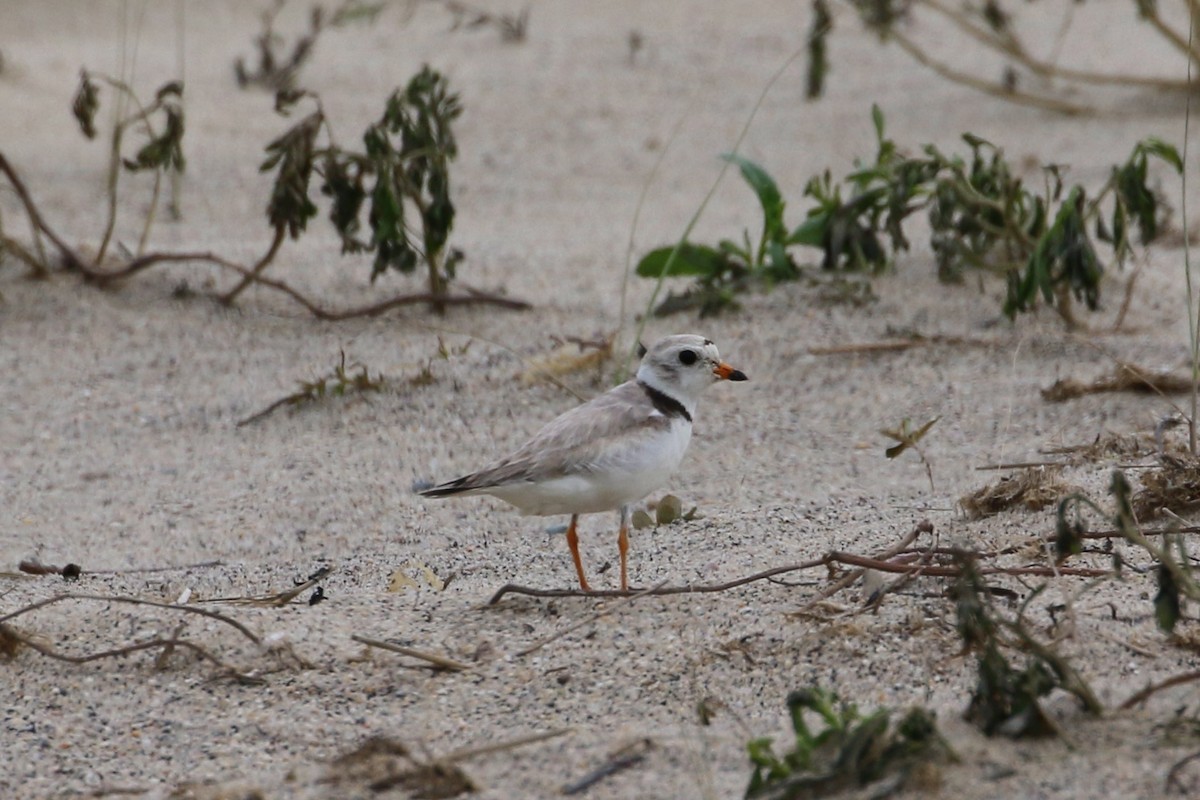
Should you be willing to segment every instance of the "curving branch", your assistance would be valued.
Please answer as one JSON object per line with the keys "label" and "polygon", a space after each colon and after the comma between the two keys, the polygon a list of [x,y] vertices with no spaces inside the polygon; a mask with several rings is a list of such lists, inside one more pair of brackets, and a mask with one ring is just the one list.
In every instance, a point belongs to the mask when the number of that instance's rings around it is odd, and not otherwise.
{"label": "curving branch", "polygon": [[[267,252],[251,267],[244,266],[210,251],[182,252],[150,252],[137,257],[118,269],[110,271],[103,270],[95,263],[83,258],[46,222],[28,189],[4,154],[0,151],[0,171],[13,187],[34,229],[46,237],[57,249],[66,268],[81,273],[86,279],[103,286],[132,276],[156,265],[168,263],[205,262],[239,274],[243,278],[234,290],[217,298],[228,304],[249,284],[258,283],[285,294],[302,306],[316,318],[328,321],[340,321],[353,318],[375,316],[398,307],[424,304],[436,306],[491,305],[511,310],[526,310],[532,307],[529,302],[463,286],[464,295],[442,295],[431,292],[423,292],[399,295],[368,305],[346,309],[330,309],[320,305],[287,283],[267,277],[261,273],[271,263],[283,241],[285,230],[278,227]],[[48,265],[38,263],[28,251],[9,239],[1,239],[14,255],[42,272],[48,271]]]}
{"label": "curving branch", "polygon": [[[486,605],[495,605],[509,593],[534,597],[583,597],[598,598],[718,593],[789,573],[839,565],[911,577],[927,576],[957,578],[963,576],[962,568],[953,564],[929,562],[931,555],[960,556],[965,552],[955,548],[935,548],[913,551],[907,549],[914,537],[912,533],[904,541],[877,557],[864,556],[843,551],[832,551],[821,557],[794,564],[776,567],[723,583],[676,586],[660,585],[645,589],[583,591],[579,589],[538,589],[510,583],[496,591]],[[1113,569],[1057,566],[1028,566],[1008,567],[994,566],[976,566],[975,574],[984,575],[1054,577],[1065,576],[1097,578],[1115,575]],[[853,581],[842,580],[835,584],[840,591]],[[967,554],[973,556],[993,554]]]}

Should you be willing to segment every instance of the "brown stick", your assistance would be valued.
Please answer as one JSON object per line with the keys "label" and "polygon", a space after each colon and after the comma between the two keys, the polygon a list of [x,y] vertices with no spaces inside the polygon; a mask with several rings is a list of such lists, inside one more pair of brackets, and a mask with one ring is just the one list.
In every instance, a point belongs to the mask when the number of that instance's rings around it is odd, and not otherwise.
{"label": "brown stick", "polygon": [[128,597],[84,594],[63,594],[30,604],[6,615],[0,617],[0,625],[20,616],[51,605],[70,600],[80,600],[141,605],[199,615],[224,623],[234,628],[255,644],[262,644],[259,638],[242,624],[222,614],[193,606],[164,603]]}
{"label": "brown stick", "polygon": [[1165,783],[1166,789],[1177,789],[1182,794],[1186,795],[1189,792],[1179,779],[1179,774],[1185,766],[1195,760],[1200,759],[1200,751],[1196,751],[1181,759],[1174,764],[1168,773]]}
{"label": "brown stick", "polygon": [[1171,677],[1160,682],[1146,687],[1133,695],[1121,704],[1120,709],[1126,710],[1141,704],[1151,696],[1162,690],[1194,681],[1200,681],[1200,670]]}
{"label": "brown stick", "polygon": [[[901,574],[916,574],[935,577],[959,577],[962,573],[961,569],[951,566],[889,561],[840,551],[832,551],[823,557],[796,564],[773,568],[742,578],[719,584],[679,586],[658,586],[645,589],[590,591],[563,589],[539,589],[513,584],[504,585],[489,600],[488,605],[494,605],[508,593],[536,597],[625,597],[645,595],[660,596],[683,594],[717,593],[790,572],[801,571],[834,564],[867,568],[883,572]],[[1104,577],[1114,574],[1111,569],[1029,566],[1025,567],[981,567],[976,571],[981,575],[1032,576],[1047,577],[1069,576],[1082,577]]]}
{"label": "brown stick", "polygon": [[399,645],[359,635],[353,634],[351,639],[367,646],[386,650],[428,662],[436,668],[444,670],[474,672],[471,666],[444,656]]}
{"label": "brown stick", "polygon": [[219,297],[222,304],[230,305],[242,291],[261,277],[261,273],[270,265],[282,244],[286,235],[286,225],[280,224],[275,227],[271,243],[267,251],[250,270],[247,274],[243,274],[242,279],[233,289]]}
{"label": "brown stick", "polygon": [[93,271],[86,272],[89,278],[103,284],[129,277],[158,263],[173,263],[195,261],[207,262],[238,273],[245,278],[253,276],[253,281],[286,294],[317,318],[328,321],[340,321],[352,318],[375,316],[400,306],[440,302],[447,306],[481,304],[488,304],[515,310],[525,310],[533,307],[527,301],[502,296],[464,287],[466,294],[437,297],[427,292],[402,295],[364,306],[342,310],[330,310],[322,307],[285,282],[259,274],[255,276],[253,270],[210,252],[186,252],[178,253],[152,252],[135,259],[117,271],[104,273]]}
{"label": "brown stick", "polygon": [[[832,585],[820,591],[815,598],[805,605],[809,608],[814,604],[830,597],[839,592],[861,578],[865,571],[864,569],[857,569],[845,575]],[[896,545],[879,555],[880,559],[892,559],[904,552],[917,538],[921,532],[932,532],[932,526],[925,520],[911,531]]]}
{"label": "brown stick", "polygon": [[590,772],[581,778],[562,787],[562,794],[570,796],[582,793],[604,779],[639,763],[644,759],[653,746],[652,740],[647,738],[634,741],[611,754],[604,764]]}
{"label": "brown stick", "polygon": [[238,670],[221,660],[201,646],[184,639],[173,636],[169,638],[157,638],[125,646],[79,656],[75,656],[60,652],[30,637],[26,637],[8,625],[0,624],[0,631],[5,637],[16,641],[42,655],[57,661],[75,664],[84,664],[103,659],[121,657],[145,650],[184,648],[216,666],[241,682],[252,683],[261,682],[261,678]]}
{"label": "brown stick", "polygon": [[88,268],[82,258],[54,232],[44,220],[25,185],[4,155],[0,152],[0,171],[7,177],[25,208],[27,214],[36,228],[46,235],[59,250],[68,268],[78,269],[87,272]]}

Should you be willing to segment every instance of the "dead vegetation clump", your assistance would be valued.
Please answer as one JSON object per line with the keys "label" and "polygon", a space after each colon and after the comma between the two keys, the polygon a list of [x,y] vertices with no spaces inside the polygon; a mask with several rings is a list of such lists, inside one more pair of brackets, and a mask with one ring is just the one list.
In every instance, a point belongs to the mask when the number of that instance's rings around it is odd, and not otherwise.
{"label": "dead vegetation clump", "polygon": [[1048,402],[1062,402],[1091,394],[1124,391],[1157,394],[1184,393],[1191,391],[1192,385],[1190,378],[1165,371],[1153,371],[1120,361],[1110,374],[1086,383],[1070,378],[1061,379],[1041,391],[1042,398]]}
{"label": "dead vegetation clump", "polygon": [[1102,433],[1091,444],[1048,448],[1040,451],[1047,455],[1067,456],[1066,464],[1072,466],[1100,462],[1115,459],[1137,459],[1155,454],[1160,449],[1151,435],[1136,433],[1122,434],[1114,433]]}
{"label": "dead vegetation clump", "polygon": [[1057,502],[1064,497],[1080,489],[1061,480],[1061,467],[1045,466],[1025,469],[1014,474],[1003,476],[997,481],[961,498],[958,503],[971,519],[980,519],[992,516],[1019,506],[1031,511],[1039,511]]}
{"label": "dead vegetation clump", "polygon": [[1159,460],[1159,466],[1141,475],[1142,488],[1132,498],[1133,511],[1139,519],[1149,519],[1162,514],[1164,510],[1179,513],[1194,509],[1200,504],[1200,457],[1183,454],[1163,454]]}
{"label": "dead vegetation clump", "polygon": [[451,798],[478,791],[477,787],[462,769],[450,763],[418,760],[403,743],[386,737],[376,736],[368,739],[360,746],[336,758],[330,765],[321,783],[336,785],[366,786],[375,794],[399,789],[407,796],[417,798]]}

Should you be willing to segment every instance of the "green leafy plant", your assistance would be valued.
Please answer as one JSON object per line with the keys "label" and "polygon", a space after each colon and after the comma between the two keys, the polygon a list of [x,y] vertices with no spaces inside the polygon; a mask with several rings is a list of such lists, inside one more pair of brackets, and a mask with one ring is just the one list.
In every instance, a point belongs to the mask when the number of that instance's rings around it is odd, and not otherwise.
{"label": "green leafy plant", "polygon": [[667,276],[688,276],[697,278],[697,288],[686,296],[668,298],[659,309],[660,314],[697,306],[703,316],[736,305],[734,295],[757,285],[767,285],[798,278],[799,272],[786,249],[797,242],[787,230],[783,216],[785,204],[776,182],[763,168],[751,161],[735,154],[724,154],[723,158],[738,167],[742,176],[758,198],[764,218],[756,244],[746,230],[741,241],[721,240],[716,248],[701,244],[687,243],[678,249],[672,262],[675,245],[657,248],[644,256],[636,267],[637,275],[658,279],[671,264]]}
{"label": "green leafy plant", "polygon": [[682,295],[672,295],[655,310],[659,315],[692,307],[707,315],[735,306],[738,293],[801,277],[794,248],[818,248],[822,270],[878,272],[892,265],[896,254],[910,247],[903,223],[917,212],[927,212],[939,277],[959,281],[968,266],[1001,274],[1009,284],[1003,310],[1010,317],[1038,306],[1039,298],[1056,309],[1068,324],[1075,324],[1073,300],[1097,308],[1104,269],[1095,242],[1106,242],[1118,266],[1132,251],[1132,228],[1142,244],[1152,241],[1162,229],[1167,210],[1149,184],[1149,159],[1157,158],[1180,172],[1183,166],[1175,148],[1153,137],[1138,143],[1125,163],[1114,168],[1107,183],[1090,200],[1082,186],[1065,189],[1058,167],[1043,167],[1044,190],[1034,193],[1017,177],[997,146],[970,133],[963,135],[968,155],[948,155],[929,144],[916,156],[905,155],[886,134],[883,114],[877,106],[871,109],[878,147],[873,163],[856,163],[854,170],[838,183],[828,171],[809,180],[803,194],[813,202],[803,222],[789,231],[783,219],[784,202],[776,184],[760,166],[731,155],[758,196],[764,220],[757,247],[746,233],[741,244],[723,239],[716,248],[693,243],[651,250],[636,267],[639,276],[695,277],[695,284]]}
{"label": "green leafy plant", "polygon": [[[891,776],[894,788],[902,788],[917,766],[958,759],[938,731],[932,714],[921,708],[911,709],[893,725],[889,709],[881,708],[868,715],[862,715],[854,704],[842,702],[835,693],[818,687],[790,692],[787,704],[795,737],[793,747],[789,752],[777,756],[770,738],[755,739],[748,743],[748,753],[754,769],[744,797],[753,800],[820,797],[860,786],[868,786]],[[810,728],[807,717],[815,717],[819,728]]]}
{"label": "green leafy plant", "polygon": [[[449,165],[458,152],[451,124],[463,111],[457,94],[449,91],[445,78],[426,65],[406,86],[389,96],[383,115],[363,132],[363,151],[345,150],[332,142],[327,119],[318,97],[306,92],[279,93],[277,108],[285,114],[302,98],[310,97],[318,107],[267,146],[267,157],[260,169],[276,173],[267,215],[278,243],[286,235],[298,239],[319,209],[311,196],[313,175],[319,176],[321,193],[331,198],[330,220],[341,239],[343,253],[373,253],[372,282],[389,269],[411,274],[421,262],[427,266],[429,301],[439,310],[445,307],[443,301],[463,253],[446,247],[455,217],[455,207],[451,199]],[[248,276],[225,297],[230,301],[253,280]],[[322,147],[317,142],[323,131],[330,142]]]}

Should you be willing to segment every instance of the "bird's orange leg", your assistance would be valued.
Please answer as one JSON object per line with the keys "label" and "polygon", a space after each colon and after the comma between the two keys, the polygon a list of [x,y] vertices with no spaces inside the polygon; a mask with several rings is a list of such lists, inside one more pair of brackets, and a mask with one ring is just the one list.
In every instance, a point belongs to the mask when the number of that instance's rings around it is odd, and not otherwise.
{"label": "bird's orange leg", "polygon": [[579,550],[577,530],[576,531],[578,516],[577,514],[571,516],[570,522],[567,531],[567,540],[578,576],[580,587],[583,591],[588,592],[592,591],[586,579]]}
{"label": "bird's orange leg", "polygon": [[618,544],[620,559],[620,583],[622,591],[628,591],[627,564],[629,514],[622,508],[620,528],[618,539]]}

